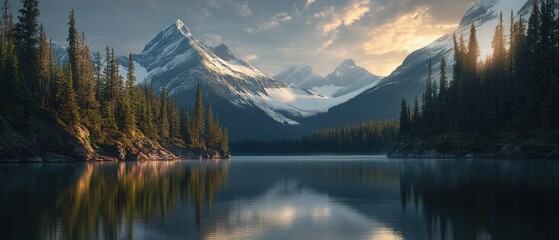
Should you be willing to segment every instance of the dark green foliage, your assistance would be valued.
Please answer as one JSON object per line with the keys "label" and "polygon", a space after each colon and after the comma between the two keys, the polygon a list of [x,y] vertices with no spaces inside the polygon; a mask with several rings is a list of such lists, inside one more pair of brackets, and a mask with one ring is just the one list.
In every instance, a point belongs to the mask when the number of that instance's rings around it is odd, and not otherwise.
{"label": "dark green foliage", "polygon": [[159,118],[158,119],[159,135],[160,137],[165,139],[169,138],[169,120],[168,115],[168,92],[166,88],[164,88],[162,94],[160,101],[161,105],[160,106]]}
{"label": "dark green foliage", "polygon": [[153,139],[158,139],[157,132],[156,128],[154,124],[154,116],[148,95],[149,88],[144,84],[143,88],[139,87],[135,88],[135,97],[137,100],[138,108],[136,109],[138,129],[149,137]]}
{"label": "dark green foliage", "polygon": [[220,147],[220,135],[219,131],[220,131],[219,127],[215,121],[213,115],[213,110],[211,104],[212,103],[209,103],[206,109],[205,125],[206,133],[206,146],[211,149],[219,149]]}
{"label": "dark green foliage", "polygon": [[15,26],[15,36],[16,50],[18,58],[19,68],[23,81],[29,89],[32,94],[36,94],[38,89],[37,79],[38,57],[39,29],[38,17],[40,12],[38,6],[38,0],[22,0],[22,7],[19,11],[18,23]]}
{"label": "dark green foliage", "polygon": [[[441,64],[441,78],[437,101],[432,100],[434,95],[430,77],[428,79],[421,110],[416,106],[411,120],[412,130],[408,137],[400,140],[408,143],[421,141],[448,145],[450,140],[464,148],[473,148],[494,142],[515,140],[520,145],[539,143],[546,146],[559,146],[559,141],[552,133],[559,131],[559,86],[558,60],[559,46],[559,19],[554,12],[554,0],[545,1],[534,1],[534,8],[527,29],[522,19],[515,21],[512,13],[509,44],[506,43],[503,15],[501,14],[492,40],[493,54],[485,62],[479,63],[479,48],[476,35],[476,28],[472,24],[468,45],[461,36],[459,42],[454,36],[455,64],[453,68],[453,79],[448,88],[446,86],[446,64]],[[437,111],[439,118],[433,118],[432,113]],[[404,105],[403,103],[401,115],[405,118]],[[453,121],[444,116],[454,116]],[[445,144],[440,139],[447,139]],[[401,126],[409,124],[405,122]]]}
{"label": "dark green foliage", "polygon": [[186,145],[188,145],[192,144],[192,137],[190,127],[190,118],[188,110],[188,107],[184,107],[186,108],[182,111],[181,123],[180,121],[181,135],[183,140]]}
{"label": "dark green foliage", "polygon": [[197,89],[196,99],[194,105],[193,115],[190,123],[191,125],[190,129],[192,133],[192,144],[197,147],[202,147],[204,143],[205,136],[204,135],[204,111],[202,95],[202,89],[199,83]]}
{"label": "dark green foliage", "polygon": [[169,138],[175,140],[181,140],[182,138],[181,133],[180,118],[178,110],[178,108],[175,101],[171,100],[168,105],[168,111],[167,109],[168,114],[169,128]]}
{"label": "dark green foliage", "polygon": [[68,47],[67,49],[68,53],[69,63],[71,67],[73,76],[71,77],[76,80],[74,81],[73,86],[75,91],[79,91],[80,81],[80,64],[79,60],[80,56],[80,44],[79,35],[76,24],[76,20],[74,10],[71,10],[69,18],[68,27],[69,25],[68,32]]}
{"label": "dark green foliage", "polygon": [[294,140],[279,140],[266,142],[252,141],[241,142],[232,144],[232,150],[234,154],[240,155],[244,154],[249,155],[268,155],[272,154],[281,155],[314,154],[379,154],[387,152],[398,140],[398,122],[390,120],[375,122],[369,122],[353,126],[319,131],[309,136]]}
{"label": "dark green foliage", "polygon": [[407,103],[404,98],[403,100],[402,98],[400,117],[400,130],[399,135],[401,140],[402,139],[407,138],[411,130],[411,124],[410,111]]}
{"label": "dark green foliage", "polygon": [[73,86],[73,76],[71,68],[68,64],[59,70],[59,74],[58,78],[59,82],[59,88],[58,101],[60,104],[58,111],[62,120],[63,120],[65,124],[70,126],[77,125],[79,121],[79,115],[75,92]]}

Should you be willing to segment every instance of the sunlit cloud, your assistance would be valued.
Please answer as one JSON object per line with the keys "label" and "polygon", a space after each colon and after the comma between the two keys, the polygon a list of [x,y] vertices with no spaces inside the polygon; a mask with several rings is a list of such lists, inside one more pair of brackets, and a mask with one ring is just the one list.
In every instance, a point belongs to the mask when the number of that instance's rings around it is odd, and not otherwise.
{"label": "sunlit cloud", "polygon": [[258,59],[258,55],[254,54],[248,54],[250,55],[246,55],[244,58],[245,61],[253,61]]}
{"label": "sunlit cloud", "polygon": [[305,4],[304,8],[309,8],[314,2],[315,4],[315,0],[307,0],[306,4]]}
{"label": "sunlit cloud", "polygon": [[361,19],[364,15],[370,11],[370,6],[369,8],[370,0],[353,0],[348,3],[343,9],[338,10],[334,7],[325,8],[323,11],[319,12],[314,15],[315,18],[323,20],[323,22],[318,25],[318,28],[322,30],[323,34],[327,34],[335,30],[342,25],[347,26],[351,25],[355,22]]}
{"label": "sunlit cloud", "polygon": [[294,18],[288,14],[290,13],[284,12],[283,12],[275,14],[272,18],[271,16],[270,20],[257,26],[256,28],[252,28],[252,27],[245,28],[245,31],[249,33],[253,33],[259,31],[266,31],[270,30],[275,29],[280,26],[281,23],[290,21]]}
{"label": "sunlit cloud", "polygon": [[370,40],[364,43],[363,47],[367,54],[373,54],[378,55],[393,52],[397,52],[402,51],[411,52],[427,45],[443,35],[457,28],[458,24],[439,24],[434,22],[428,12],[428,8],[419,8],[414,12],[402,15],[395,20],[379,27],[374,29],[370,35]]}

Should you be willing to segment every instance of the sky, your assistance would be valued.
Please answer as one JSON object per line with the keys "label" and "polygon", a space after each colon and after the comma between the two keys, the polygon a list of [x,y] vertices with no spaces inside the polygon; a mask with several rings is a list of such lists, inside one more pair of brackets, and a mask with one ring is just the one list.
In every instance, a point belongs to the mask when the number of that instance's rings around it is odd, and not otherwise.
{"label": "sky", "polygon": [[[70,10],[75,9],[78,22],[78,30],[85,33],[88,43],[94,51],[101,51],[107,46],[114,47],[119,55],[141,52],[144,46],[162,30],[180,19],[190,28],[194,36],[211,47],[225,42],[236,56],[249,62],[265,73],[273,76],[294,64],[304,64],[312,66],[317,73],[324,75],[330,73],[345,59],[352,58],[359,65],[378,75],[388,75],[413,51],[427,45],[441,36],[452,31],[457,27],[464,12],[478,0],[41,0],[40,5],[40,19],[49,35],[54,41],[65,43],[67,36],[67,21]],[[21,5],[18,0],[10,0],[13,9],[17,9]]]}

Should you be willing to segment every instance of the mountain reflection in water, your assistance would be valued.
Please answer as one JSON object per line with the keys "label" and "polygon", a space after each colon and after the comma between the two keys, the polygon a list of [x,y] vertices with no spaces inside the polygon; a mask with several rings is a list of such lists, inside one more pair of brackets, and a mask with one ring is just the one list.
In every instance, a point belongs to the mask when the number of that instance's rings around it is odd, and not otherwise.
{"label": "mountain reflection in water", "polygon": [[447,160],[389,160],[383,157],[238,157],[233,161],[189,161],[167,162],[74,164],[14,164],[0,165],[0,239],[178,239],[191,238],[214,239],[380,239],[384,240],[401,239],[559,239],[556,226],[559,221],[559,163],[550,161],[498,160],[451,161]]}

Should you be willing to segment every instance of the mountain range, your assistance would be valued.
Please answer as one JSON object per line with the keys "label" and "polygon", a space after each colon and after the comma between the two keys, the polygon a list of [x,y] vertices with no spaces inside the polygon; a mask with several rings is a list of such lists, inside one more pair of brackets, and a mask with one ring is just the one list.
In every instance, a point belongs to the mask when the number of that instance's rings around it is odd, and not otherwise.
{"label": "mountain range", "polygon": [[[204,101],[210,101],[221,122],[229,128],[232,141],[247,139],[274,139],[298,137],[314,130],[386,118],[398,118],[400,99],[405,98],[409,101],[421,96],[424,89],[427,70],[428,60],[432,58],[435,77],[439,75],[439,63],[443,55],[447,60],[450,69],[453,63],[453,50],[452,33],[443,36],[427,46],[410,54],[396,70],[386,77],[376,76],[349,59],[344,61],[330,74],[324,77],[315,73],[310,65],[294,65],[278,75],[270,77],[247,62],[237,58],[225,43],[211,48],[198,40],[180,19],[162,31],[146,45],[141,53],[134,55],[136,72],[139,85],[147,81],[160,90],[167,87],[170,95],[182,106],[190,105],[194,100],[196,87],[199,83],[204,89]],[[468,37],[470,24],[477,26],[482,57],[491,54],[491,40],[500,12],[506,14],[513,10],[516,17],[526,19],[531,12],[531,0],[483,0],[470,8],[463,17],[456,33]],[[126,74],[127,58],[119,57],[121,76]],[[58,59],[64,59],[64,51],[55,48]]]}

